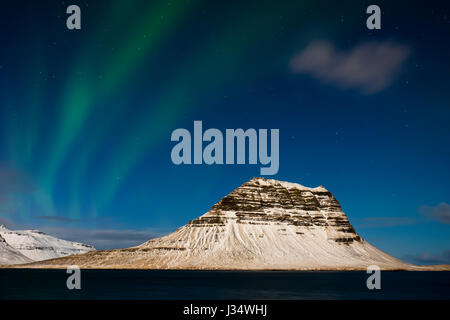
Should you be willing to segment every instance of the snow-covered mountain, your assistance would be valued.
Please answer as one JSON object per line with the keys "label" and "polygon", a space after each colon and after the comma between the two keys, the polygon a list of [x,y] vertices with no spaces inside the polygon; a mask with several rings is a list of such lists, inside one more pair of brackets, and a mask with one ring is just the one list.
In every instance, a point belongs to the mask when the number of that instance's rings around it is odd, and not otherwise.
{"label": "snow-covered mountain", "polygon": [[287,270],[350,269],[364,269],[370,265],[377,265],[383,269],[410,269],[419,268],[400,261],[373,246],[360,237],[349,222],[339,203],[331,193],[323,187],[310,188],[297,184],[261,178],[255,178],[236,189],[217,203],[205,214],[166,236],[148,241],[139,246],[131,248],[90,252],[82,255],[50,260],[33,265],[37,267],[63,267],[74,264],[87,268],[138,268],[161,269],[245,269],[250,270],[273,269]]}
{"label": "snow-covered mountain", "polygon": [[0,265],[5,264],[19,264],[24,263],[31,262],[34,261],[30,259],[21,254],[20,252],[11,247],[1,235],[0,236]]}
{"label": "snow-covered mountain", "polygon": [[1,224],[0,229],[0,264],[18,264],[55,258],[72,255],[85,253],[96,249],[91,246],[80,243],[67,241],[53,237],[37,230],[19,230],[15,231],[9,230]]}

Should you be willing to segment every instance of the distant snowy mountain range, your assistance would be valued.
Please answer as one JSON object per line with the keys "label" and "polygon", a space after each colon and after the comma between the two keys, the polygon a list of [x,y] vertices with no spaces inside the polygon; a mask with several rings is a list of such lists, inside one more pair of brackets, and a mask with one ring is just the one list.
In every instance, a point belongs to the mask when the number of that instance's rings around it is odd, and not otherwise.
{"label": "distant snowy mountain range", "polygon": [[49,259],[62,257],[70,255],[80,254],[95,250],[95,248],[85,244],[63,240],[46,234],[37,230],[19,230],[15,231],[7,229],[4,225],[0,225],[0,265],[19,264]]}

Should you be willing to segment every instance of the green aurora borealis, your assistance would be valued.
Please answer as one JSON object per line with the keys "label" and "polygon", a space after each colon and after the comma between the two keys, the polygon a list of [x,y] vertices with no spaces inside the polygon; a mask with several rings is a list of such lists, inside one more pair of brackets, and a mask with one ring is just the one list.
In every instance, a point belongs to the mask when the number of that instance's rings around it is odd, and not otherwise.
{"label": "green aurora borealis", "polygon": [[[398,226],[394,237],[385,229],[363,229],[364,236],[382,248],[396,238],[398,243],[391,251],[400,255],[411,251],[415,243],[419,251],[448,250],[448,226],[432,222],[422,223],[418,207],[449,202],[449,98],[448,94],[449,44],[443,41],[450,29],[446,10],[430,12],[415,4],[405,9],[401,4],[383,3],[383,28],[379,33],[365,29],[365,9],[370,2],[289,1],[74,1],[82,10],[82,29],[74,31],[65,28],[67,2],[48,1],[44,4],[26,0],[22,5],[10,4],[1,11],[0,107],[0,216],[23,227],[43,223],[39,216],[54,217],[47,222],[67,221],[80,228],[103,227],[101,219],[111,219],[115,226],[132,228],[157,227],[172,229],[203,213],[226,193],[258,173],[256,166],[175,166],[170,162],[171,132],[180,127],[191,128],[194,120],[202,120],[207,128],[280,128],[280,173],[272,178],[314,186],[323,184],[337,196],[352,221],[375,217],[415,218],[419,223]],[[328,41],[344,51],[366,42],[391,41],[412,48],[410,56],[390,87],[373,95],[366,95],[354,90],[345,90],[290,71],[289,63],[294,55],[316,40]],[[424,12],[424,19],[411,19],[418,12]],[[371,206],[366,205],[374,199],[383,199]]]}

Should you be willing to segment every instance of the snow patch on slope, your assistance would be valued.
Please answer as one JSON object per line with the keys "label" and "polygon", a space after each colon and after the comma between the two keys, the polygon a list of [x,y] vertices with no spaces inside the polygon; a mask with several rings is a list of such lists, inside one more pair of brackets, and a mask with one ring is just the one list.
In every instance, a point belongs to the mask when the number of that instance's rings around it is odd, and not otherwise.
{"label": "snow patch on slope", "polygon": [[6,241],[0,234],[0,265],[5,264],[19,264],[23,263],[32,262],[32,260],[26,257],[6,243]]}
{"label": "snow patch on slope", "polygon": [[63,240],[46,234],[38,230],[18,230],[14,231],[7,229],[3,224],[0,228],[0,237],[4,240],[0,244],[0,264],[9,264],[24,263],[34,261],[38,261],[71,255],[82,254],[96,249],[95,248],[85,244]]}

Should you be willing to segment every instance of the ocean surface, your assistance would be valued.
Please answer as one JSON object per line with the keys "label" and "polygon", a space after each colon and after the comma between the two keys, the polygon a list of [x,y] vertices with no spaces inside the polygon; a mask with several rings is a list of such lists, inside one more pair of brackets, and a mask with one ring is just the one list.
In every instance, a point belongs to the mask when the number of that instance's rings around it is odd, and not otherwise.
{"label": "ocean surface", "polygon": [[421,272],[387,271],[381,272],[381,290],[367,290],[366,281],[370,275],[362,271],[341,272],[245,271],[176,271],[118,270],[81,270],[81,290],[68,290],[65,282],[70,275],[64,270],[42,270],[0,269],[0,300],[19,299],[103,299],[137,299],[141,300],[154,299],[160,300],[185,299],[215,300],[220,299],[310,299],[316,300],[355,299],[359,300],[376,299],[441,299],[450,300],[450,272]]}

